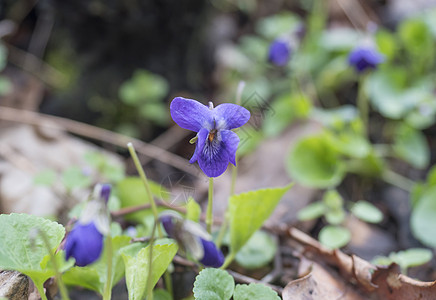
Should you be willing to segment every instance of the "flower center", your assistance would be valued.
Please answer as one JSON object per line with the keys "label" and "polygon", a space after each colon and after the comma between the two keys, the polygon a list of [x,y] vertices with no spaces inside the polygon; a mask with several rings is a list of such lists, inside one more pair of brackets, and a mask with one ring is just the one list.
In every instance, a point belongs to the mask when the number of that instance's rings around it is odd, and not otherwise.
{"label": "flower center", "polygon": [[212,129],[209,133],[208,138],[209,142],[213,142],[214,139],[217,132],[217,129]]}

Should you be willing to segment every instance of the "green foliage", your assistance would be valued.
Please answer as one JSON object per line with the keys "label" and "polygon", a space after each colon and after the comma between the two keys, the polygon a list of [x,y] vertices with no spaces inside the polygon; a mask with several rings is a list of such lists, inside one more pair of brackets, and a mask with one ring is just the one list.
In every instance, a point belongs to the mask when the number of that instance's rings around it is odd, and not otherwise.
{"label": "green foliage", "polygon": [[[131,256],[128,251],[123,252],[122,256],[125,265],[126,281],[130,300],[143,299],[148,294],[147,287],[147,283],[149,274],[150,244],[147,247],[143,248],[135,255]],[[174,241],[166,239],[165,241],[158,241],[161,243],[153,245],[152,258],[152,268],[151,272],[152,276],[151,283],[151,288],[153,289],[159,279],[165,271],[175,255],[178,249],[177,245]]]}
{"label": "green foliage", "polygon": [[190,196],[186,205],[186,219],[196,222],[199,222],[200,217],[201,213],[201,208],[199,204],[191,197]]}
{"label": "green foliage", "polygon": [[306,137],[298,141],[288,157],[287,165],[287,169],[293,178],[297,181],[307,186],[320,188],[334,186],[341,182],[345,174],[345,165],[340,159],[339,154],[334,145],[329,135],[324,133],[313,136]]}
{"label": "green foliage", "polygon": [[129,244],[131,238],[127,236],[114,236],[116,237],[106,237],[104,249],[102,254],[98,261],[90,265],[83,267],[73,267],[63,274],[62,278],[66,285],[81,286],[87,289],[93,290],[103,294],[107,276],[107,263],[108,259],[107,244],[107,239],[111,238],[112,240],[113,255],[112,260],[112,287],[124,276],[124,264],[121,255],[120,250]]}
{"label": "green foliage", "polygon": [[141,116],[159,125],[166,125],[169,121],[167,109],[166,105],[160,101],[167,95],[169,89],[167,81],[162,77],[145,70],[136,70],[131,79],[122,84],[119,91],[119,97],[125,104],[136,107]]}
{"label": "green foliage", "polygon": [[232,296],[234,291],[235,285],[233,277],[224,270],[209,268],[207,268],[202,270],[196,278],[193,291],[196,300],[229,300]]}
{"label": "green foliage", "polygon": [[289,32],[294,29],[300,24],[300,20],[298,16],[295,15],[288,12],[284,12],[262,19],[257,23],[256,27],[256,31],[267,39],[272,40],[285,33]]}
{"label": "green foliage", "polygon": [[96,151],[86,152],[84,157],[85,161],[96,170],[97,170],[102,179],[103,180],[111,182],[117,182],[124,178],[125,171],[123,165],[118,165],[111,163],[109,159],[103,154]]}
{"label": "green foliage", "polygon": [[240,284],[236,285],[233,297],[234,300],[280,300],[280,298],[275,291],[268,287],[262,284],[252,283],[248,285],[244,284]]}
{"label": "green foliage", "polygon": [[85,175],[79,167],[74,166],[67,168],[62,174],[62,175],[61,179],[63,184],[66,188],[69,192],[70,191],[76,188],[84,188],[88,187],[92,184],[92,180],[89,176]]}
{"label": "green foliage", "polygon": [[52,170],[44,170],[40,172],[34,177],[34,184],[39,185],[45,185],[50,186],[55,182],[56,178],[56,173]]}
{"label": "green foliage", "polygon": [[[65,230],[63,226],[59,224],[40,217],[24,214],[9,214],[11,215],[2,214],[0,217],[0,245],[0,269],[7,270],[16,270],[30,277],[39,291],[43,292],[43,285],[46,280],[55,274],[53,267],[49,261],[49,248],[53,256],[65,234]],[[59,258],[62,253],[56,256]],[[47,239],[45,242],[43,236]],[[62,270],[65,267],[61,266]]]}
{"label": "green foliage", "polygon": [[406,272],[408,268],[422,265],[428,262],[432,259],[433,255],[432,251],[428,249],[418,248],[412,248],[403,251],[395,252],[390,253],[388,257],[382,256],[378,256],[373,259],[372,263],[378,265],[390,265],[391,263],[395,263],[399,265],[404,272]]}
{"label": "green foliage", "polygon": [[270,263],[273,259],[277,251],[278,246],[276,240],[272,236],[267,233],[263,231],[256,231],[247,242],[239,251],[236,256],[235,259],[237,263],[247,269],[254,269],[262,267]]}
{"label": "green foliage", "polygon": [[423,133],[409,126],[402,124],[396,128],[394,139],[394,150],[397,156],[411,164],[414,167],[421,169],[427,167],[430,161],[430,151],[429,146]]}
{"label": "green foliage", "polygon": [[364,221],[370,223],[378,223],[382,221],[383,219],[383,215],[381,211],[369,202],[361,200],[357,202],[352,206],[351,211],[355,216]]}
{"label": "green foliage", "polygon": [[319,241],[324,245],[332,249],[335,249],[340,248],[346,245],[351,239],[351,234],[349,230],[343,227],[337,226],[329,225],[322,228],[319,234]]}
{"label": "green foliage", "polygon": [[434,233],[436,229],[436,200],[436,186],[434,186],[423,192],[421,196],[415,205],[412,211],[411,218],[411,229],[414,236],[424,244],[431,247],[436,247],[436,237]]}
{"label": "green foliage", "polygon": [[231,253],[236,254],[245,244],[250,238],[262,225],[269,217],[279,202],[282,197],[291,187],[291,185],[281,188],[277,188],[261,189],[256,191],[252,191],[231,196],[229,200],[229,216]]}
{"label": "green foliage", "polygon": [[[121,203],[122,208],[146,204],[150,204],[150,199],[149,199],[142,180],[138,177],[127,177],[117,183],[117,193]],[[126,215],[125,218],[128,220],[134,221],[138,223],[144,223],[146,218],[153,213],[149,210],[142,210],[137,212]],[[154,182],[149,180],[149,184],[151,189],[152,195],[157,198],[163,197],[167,198],[169,194],[164,187]]]}

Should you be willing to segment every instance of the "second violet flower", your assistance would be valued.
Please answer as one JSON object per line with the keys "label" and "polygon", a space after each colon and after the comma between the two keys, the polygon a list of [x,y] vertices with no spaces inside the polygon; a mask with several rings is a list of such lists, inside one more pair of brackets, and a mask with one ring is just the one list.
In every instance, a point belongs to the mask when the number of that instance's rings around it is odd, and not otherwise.
{"label": "second violet flower", "polygon": [[217,177],[224,173],[229,163],[236,164],[235,158],[236,152],[239,142],[239,137],[231,130],[242,126],[250,119],[250,112],[245,108],[235,104],[226,103],[221,104],[214,108],[210,101],[209,107],[195,100],[177,97],[171,102],[170,109],[171,115],[174,121],[182,128],[197,132],[197,139],[195,151],[189,163],[197,161],[203,172],[209,177]]}

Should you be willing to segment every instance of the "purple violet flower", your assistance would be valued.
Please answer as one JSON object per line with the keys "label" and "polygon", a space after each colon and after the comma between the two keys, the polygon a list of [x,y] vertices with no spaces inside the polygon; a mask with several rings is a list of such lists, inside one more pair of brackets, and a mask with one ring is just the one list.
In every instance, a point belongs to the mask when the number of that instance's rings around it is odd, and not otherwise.
{"label": "purple violet flower", "polygon": [[205,266],[217,268],[221,266],[224,262],[224,256],[220,249],[218,249],[212,240],[210,235],[198,224],[188,220],[184,220],[182,217],[175,213],[166,213],[161,216],[160,219],[163,226],[169,237],[175,239],[179,244],[182,251],[187,251],[190,256],[197,260]]}
{"label": "purple violet flower", "polygon": [[74,227],[68,235],[66,239],[65,248],[67,261],[70,257],[74,257],[77,265],[82,267],[90,264],[97,260],[100,256],[103,248],[103,236],[98,230],[93,221],[87,224],[81,224],[79,220]]}
{"label": "purple violet flower", "polygon": [[370,68],[375,69],[378,65],[384,61],[384,56],[377,51],[374,47],[370,46],[358,46],[349,54],[348,59],[349,64],[355,68],[358,73],[360,73]]}
{"label": "purple violet flower", "polygon": [[109,184],[97,184],[94,189],[91,200],[85,206],[79,219],[67,236],[65,244],[66,258],[74,257],[77,265],[82,267],[90,264],[98,260],[102,252],[104,235],[109,232],[109,224],[110,222],[106,205],[110,195],[111,187]]}
{"label": "purple violet flower", "polygon": [[291,49],[289,44],[286,40],[282,39],[275,39],[271,44],[269,48],[268,57],[268,61],[273,64],[277,66],[283,66],[287,64],[290,58],[291,53]]}
{"label": "purple violet flower", "polygon": [[250,112],[246,109],[238,105],[227,103],[221,104],[214,108],[211,102],[208,107],[195,100],[177,97],[171,102],[170,109],[171,115],[174,121],[182,128],[197,132],[196,140],[197,139],[195,151],[189,163],[197,161],[200,167],[208,177],[216,177],[224,173],[227,168],[229,162],[235,165],[235,158],[236,152],[239,142],[239,137],[231,129],[240,127],[246,123],[250,117]]}

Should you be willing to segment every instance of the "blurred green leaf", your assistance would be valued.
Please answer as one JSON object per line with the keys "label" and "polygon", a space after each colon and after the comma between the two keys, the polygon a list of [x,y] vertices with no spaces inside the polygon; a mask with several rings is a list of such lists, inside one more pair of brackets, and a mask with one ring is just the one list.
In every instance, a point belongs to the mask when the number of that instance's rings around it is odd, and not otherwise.
{"label": "blurred green leaf", "polygon": [[261,35],[268,39],[273,40],[278,37],[282,35],[287,34],[292,31],[296,29],[296,27],[300,25],[300,20],[298,16],[288,12],[281,12],[283,13],[273,15],[263,19],[259,20],[256,25],[256,31]]}
{"label": "blurred green leaf", "polygon": [[366,201],[361,200],[357,202],[352,206],[351,211],[355,216],[362,220],[366,222],[373,223],[378,223],[382,221],[383,219],[383,215],[381,211],[376,207],[372,204]]}
{"label": "blurred green leaf", "polygon": [[256,231],[247,242],[239,251],[236,256],[235,259],[238,264],[247,269],[254,269],[262,267],[270,263],[273,259],[276,253],[277,249],[277,244],[275,240],[267,233],[263,231]]}
{"label": "blurred green leaf", "polygon": [[154,74],[146,70],[136,70],[131,78],[127,81],[122,84],[119,91],[119,95],[122,101],[127,104],[135,106],[138,106],[142,103],[153,102],[162,100],[164,96],[168,93],[168,89],[169,89],[167,81],[162,77],[156,74]]}
{"label": "blurred green leaf", "polygon": [[428,57],[434,53],[434,41],[430,31],[426,23],[419,19],[410,19],[400,23],[398,31],[399,36],[405,48],[412,54],[416,56],[421,56]]}
{"label": "blurred green leaf", "polygon": [[335,249],[340,248],[346,245],[351,239],[351,234],[349,230],[343,227],[329,225],[322,228],[319,234],[319,241],[324,245],[332,249]]}
{"label": "blurred green leaf", "polygon": [[411,127],[404,124],[400,124],[402,125],[396,127],[396,131],[394,137],[394,143],[393,148],[396,155],[400,158],[406,161],[416,168],[422,169],[428,166],[430,159],[430,149],[426,139],[424,135],[420,131],[416,130]]}
{"label": "blurred green leaf", "polygon": [[5,95],[11,92],[13,87],[12,84],[9,79],[4,76],[0,76],[0,96]]}
{"label": "blurred green leaf", "polygon": [[[117,183],[117,190],[118,196],[121,202],[121,208],[123,208],[145,204],[150,203],[145,187],[142,181],[139,177],[127,177]],[[154,182],[149,180],[151,191],[153,196],[157,198],[164,198],[164,200],[167,200],[169,193],[165,188],[158,184]],[[125,216],[127,220],[129,220],[144,224],[145,220],[148,216],[152,214],[150,210],[144,210],[129,214]]]}
{"label": "blurred green leaf", "polygon": [[243,156],[248,154],[254,151],[263,139],[263,136],[261,132],[252,127],[244,127],[237,131],[237,133],[240,139],[240,142],[238,146],[238,150],[237,151],[238,155]]}
{"label": "blurred green leaf", "polygon": [[189,197],[186,206],[186,219],[196,222],[199,222],[200,217],[201,213],[201,208],[199,204],[195,201],[193,197]]}
{"label": "blurred green leaf", "polygon": [[62,174],[62,181],[63,185],[68,189],[66,190],[71,190],[75,188],[84,188],[89,187],[92,183],[92,178],[91,178],[85,174],[84,173],[81,168],[74,166],[67,168]]}
{"label": "blurred green leaf", "polygon": [[318,218],[324,215],[326,208],[323,202],[318,201],[310,204],[305,207],[298,212],[298,218],[300,221],[304,221],[311,220]]}
{"label": "blurred green leaf", "polygon": [[410,223],[412,232],[415,237],[424,244],[431,247],[436,247],[436,236],[434,233],[436,230],[436,200],[436,186],[430,188],[426,191],[423,194],[414,207],[411,214],[411,219]]}
{"label": "blurred green leaf", "polygon": [[298,141],[292,150],[288,158],[287,165],[287,170],[295,180],[307,186],[322,188],[335,186],[341,182],[345,174],[345,165],[340,159],[339,154],[333,144],[328,134],[319,134],[318,135],[306,137]]}
{"label": "blurred green leaf", "polygon": [[340,27],[324,31],[320,40],[320,47],[325,51],[348,51],[355,47],[361,39],[361,35],[355,30],[350,28],[344,27]]}
{"label": "blurred green leaf", "polygon": [[164,126],[168,124],[169,120],[168,108],[162,103],[146,103],[139,108],[139,111],[140,115],[146,119],[151,121],[161,126]]}
{"label": "blurred green leaf", "polygon": [[44,170],[35,175],[34,180],[34,184],[39,185],[51,186],[54,182],[56,179],[56,173],[52,170]]}
{"label": "blurred green leaf", "polygon": [[383,30],[378,30],[376,34],[375,35],[376,42],[379,50],[385,57],[387,61],[394,59],[395,56],[398,51],[398,48],[396,39],[394,35],[388,31],[381,29]]}
{"label": "blurred green leaf", "polygon": [[408,269],[408,268],[422,265],[428,262],[432,259],[433,255],[432,251],[428,249],[418,248],[412,248],[405,250],[390,254],[389,257],[392,261],[396,263],[404,270]]}

